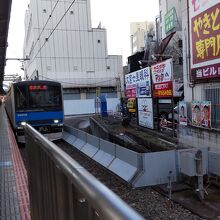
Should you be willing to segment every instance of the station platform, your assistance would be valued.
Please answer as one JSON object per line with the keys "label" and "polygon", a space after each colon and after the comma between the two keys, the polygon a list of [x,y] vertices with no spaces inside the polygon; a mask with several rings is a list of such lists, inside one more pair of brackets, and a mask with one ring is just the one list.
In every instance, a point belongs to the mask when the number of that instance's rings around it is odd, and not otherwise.
{"label": "station platform", "polygon": [[16,142],[15,137],[8,120],[3,103],[0,107],[0,219],[20,220],[30,220],[29,201],[28,184],[27,173],[23,162]]}

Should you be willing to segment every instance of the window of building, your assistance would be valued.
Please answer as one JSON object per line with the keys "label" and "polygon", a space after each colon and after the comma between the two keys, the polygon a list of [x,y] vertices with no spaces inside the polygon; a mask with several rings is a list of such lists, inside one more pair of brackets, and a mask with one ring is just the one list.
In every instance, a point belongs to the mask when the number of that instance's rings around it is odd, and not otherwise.
{"label": "window of building", "polygon": [[99,40],[96,42],[101,43],[101,40]]}
{"label": "window of building", "polygon": [[72,11],[70,11],[70,14],[73,15],[75,13]]}
{"label": "window of building", "polygon": [[43,13],[46,13],[47,12],[46,9],[43,9]]}
{"label": "window of building", "polygon": [[220,107],[219,109],[220,102],[220,86],[217,87],[211,87],[205,88],[204,93],[204,100],[207,101],[211,101],[211,119],[212,127],[220,129]]}

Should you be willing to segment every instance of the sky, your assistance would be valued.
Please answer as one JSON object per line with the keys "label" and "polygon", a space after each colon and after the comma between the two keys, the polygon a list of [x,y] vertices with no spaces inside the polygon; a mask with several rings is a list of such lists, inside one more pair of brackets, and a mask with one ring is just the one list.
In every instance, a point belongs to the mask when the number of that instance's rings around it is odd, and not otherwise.
{"label": "sky", "polygon": [[[130,22],[150,21],[154,21],[156,16],[159,14],[159,5],[158,0],[91,0],[91,9],[92,21],[93,27],[97,27],[100,21],[101,25],[107,29],[107,35],[108,55],[123,55],[123,64],[126,64],[126,59],[130,54]],[[13,0],[12,6],[10,23],[8,41],[8,45],[6,58],[22,58],[23,56],[24,23],[25,9],[26,11],[29,1],[30,0]],[[22,63],[18,61],[7,61],[5,72],[7,74],[16,74],[23,75],[23,72],[20,68]]]}

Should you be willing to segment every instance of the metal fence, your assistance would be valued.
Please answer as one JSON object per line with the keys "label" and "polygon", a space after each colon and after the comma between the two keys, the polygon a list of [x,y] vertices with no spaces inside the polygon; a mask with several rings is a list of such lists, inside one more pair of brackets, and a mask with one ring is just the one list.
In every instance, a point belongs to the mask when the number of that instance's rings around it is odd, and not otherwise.
{"label": "metal fence", "polygon": [[49,220],[71,219],[82,220],[99,220],[103,219],[108,220],[121,220],[123,219],[134,220],[144,219],[131,208],[127,205],[117,196],[90,174],[81,166],[77,163],[69,156],[46,138],[35,130],[30,125],[26,125],[25,131],[26,135],[26,144],[29,168],[28,172],[31,213],[32,220],[46,219]]}
{"label": "metal fence", "polygon": [[211,124],[213,128],[215,128],[220,129],[220,104],[213,104],[211,110]]}
{"label": "metal fence", "polygon": [[205,88],[204,90],[205,96],[205,100],[210,101],[211,101],[212,106],[211,109],[211,119],[212,127],[215,128],[220,129],[220,88],[218,87],[211,87],[209,88]]}

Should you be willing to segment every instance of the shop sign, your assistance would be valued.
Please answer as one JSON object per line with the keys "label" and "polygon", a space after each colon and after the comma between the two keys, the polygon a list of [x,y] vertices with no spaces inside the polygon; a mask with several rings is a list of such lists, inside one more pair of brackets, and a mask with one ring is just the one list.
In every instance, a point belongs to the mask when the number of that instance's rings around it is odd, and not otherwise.
{"label": "shop sign", "polygon": [[142,69],[125,75],[126,93],[126,97],[130,98],[143,97],[151,97],[151,82],[150,71],[150,67],[147,67]]}
{"label": "shop sign", "polygon": [[220,78],[220,63],[219,65],[220,59],[220,5],[219,0],[215,0],[209,1],[205,0],[205,4],[201,4],[197,1],[192,1],[190,13],[191,17],[191,51],[192,55],[191,64],[191,72],[192,80],[196,81],[200,81],[206,79],[213,79]]}
{"label": "shop sign", "polygon": [[176,27],[176,12],[175,7],[171,8],[165,15],[165,32],[166,34],[170,31]]}
{"label": "shop sign", "polygon": [[168,60],[156,64],[152,66],[152,75],[153,87],[154,97],[159,98],[165,98],[172,97],[173,95],[173,86],[172,82],[173,76],[172,69],[173,71],[172,64],[172,59],[168,59]]}

